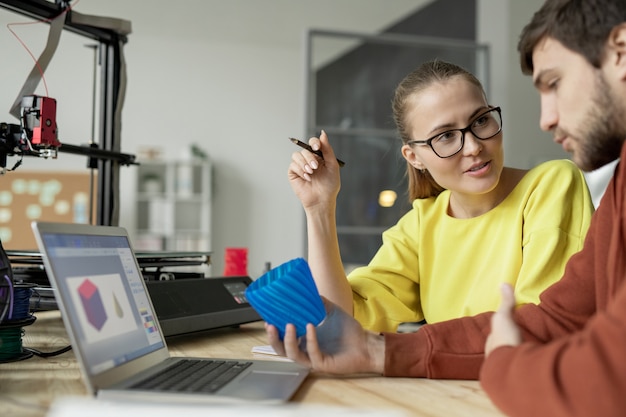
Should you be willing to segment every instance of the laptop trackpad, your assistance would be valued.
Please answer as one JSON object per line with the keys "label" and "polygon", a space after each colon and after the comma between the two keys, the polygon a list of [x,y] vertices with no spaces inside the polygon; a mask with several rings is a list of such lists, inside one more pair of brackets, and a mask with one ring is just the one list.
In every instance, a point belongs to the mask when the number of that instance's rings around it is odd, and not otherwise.
{"label": "laptop trackpad", "polygon": [[234,383],[226,385],[220,393],[228,396],[231,392],[242,398],[257,400],[277,400],[284,401],[291,397],[295,391],[299,388],[301,380],[307,375],[304,373],[285,371],[253,370]]}

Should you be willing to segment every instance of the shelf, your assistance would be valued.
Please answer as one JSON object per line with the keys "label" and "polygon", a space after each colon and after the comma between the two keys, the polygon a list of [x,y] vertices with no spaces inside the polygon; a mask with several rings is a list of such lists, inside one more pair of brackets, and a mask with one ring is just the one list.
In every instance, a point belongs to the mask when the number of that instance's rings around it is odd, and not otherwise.
{"label": "shelf", "polygon": [[145,162],[139,164],[136,189],[137,194],[136,205],[136,238],[135,246],[140,250],[170,250],[211,251],[211,163],[207,160],[195,161]]}

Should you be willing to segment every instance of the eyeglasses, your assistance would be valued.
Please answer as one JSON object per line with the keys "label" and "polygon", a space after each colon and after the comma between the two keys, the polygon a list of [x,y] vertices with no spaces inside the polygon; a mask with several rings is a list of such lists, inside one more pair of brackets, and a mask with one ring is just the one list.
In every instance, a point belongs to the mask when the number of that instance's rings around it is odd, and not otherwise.
{"label": "eyeglasses", "polygon": [[446,131],[438,134],[426,140],[416,140],[407,142],[408,145],[423,144],[429,145],[436,155],[441,158],[448,158],[453,156],[460,152],[464,145],[465,133],[469,131],[473,134],[475,138],[482,140],[490,139],[502,131],[502,124],[501,111],[500,107],[495,107],[477,116],[470,125],[462,129],[455,129]]}

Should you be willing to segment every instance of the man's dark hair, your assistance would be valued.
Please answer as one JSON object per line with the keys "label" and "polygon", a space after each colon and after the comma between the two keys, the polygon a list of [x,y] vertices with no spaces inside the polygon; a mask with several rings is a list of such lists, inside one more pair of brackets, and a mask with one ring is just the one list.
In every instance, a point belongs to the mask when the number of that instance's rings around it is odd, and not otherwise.
{"label": "man's dark hair", "polygon": [[522,31],[518,45],[522,73],[529,75],[533,72],[532,52],[540,41],[546,37],[551,37],[558,41],[565,47],[583,56],[594,67],[599,68],[602,62],[605,43],[614,27],[626,22],[626,0],[546,0],[543,6],[536,12],[531,20]]}

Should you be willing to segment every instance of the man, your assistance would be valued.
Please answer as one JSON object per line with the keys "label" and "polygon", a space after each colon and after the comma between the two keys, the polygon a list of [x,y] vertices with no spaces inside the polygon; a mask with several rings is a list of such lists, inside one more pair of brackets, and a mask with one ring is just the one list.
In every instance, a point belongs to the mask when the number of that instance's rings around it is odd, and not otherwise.
{"label": "man", "polygon": [[[486,359],[481,372],[482,385],[495,403],[508,414],[521,416],[624,415],[626,406],[626,164],[619,164],[592,222],[583,250],[569,260],[563,279],[543,292],[539,308],[525,306],[512,315],[514,299],[510,288],[503,288],[503,303],[492,319],[492,332],[487,340]],[[626,149],[622,145],[626,136],[626,2],[622,0],[555,0],[546,2],[523,31],[518,45],[523,73],[531,74],[541,97],[541,128],[554,133],[554,139],[570,152],[577,165],[586,172],[596,169],[620,156],[623,162]],[[532,334],[521,337],[515,321],[519,321],[522,332],[528,329]]]}
{"label": "man", "polygon": [[[542,293],[540,305],[527,304],[513,312],[514,299],[510,287],[502,287],[503,302],[499,311],[424,326],[414,334],[377,334],[365,331],[349,316],[327,302],[328,322],[320,327],[319,332],[336,332],[338,353],[327,355],[328,347],[317,345],[317,333],[312,325],[307,328],[306,352],[299,350],[294,327],[287,325],[284,343],[278,340],[277,329],[268,325],[268,338],[277,351],[321,371],[339,373],[371,372],[391,376],[476,379],[479,374],[484,388],[497,406],[510,415],[528,416],[623,415],[626,410],[626,164],[619,164],[592,221],[583,250],[570,259],[562,279]],[[541,128],[554,133],[555,140],[571,153],[574,161],[584,170],[594,170],[619,157],[624,160],[626,149],[622,147],[626,134],[626,0],[548,0],[524,30],[519,45],[524,73],[531,74],[541,97]],[[327,335],[319,340],[332,340]]]}

